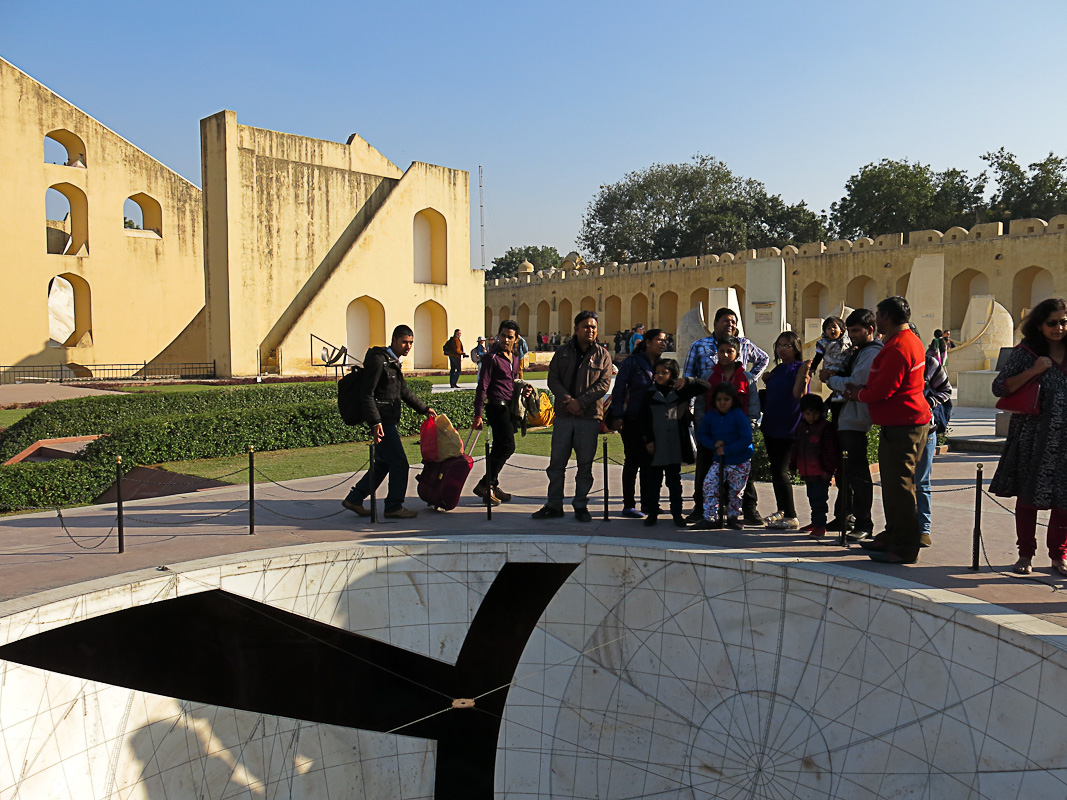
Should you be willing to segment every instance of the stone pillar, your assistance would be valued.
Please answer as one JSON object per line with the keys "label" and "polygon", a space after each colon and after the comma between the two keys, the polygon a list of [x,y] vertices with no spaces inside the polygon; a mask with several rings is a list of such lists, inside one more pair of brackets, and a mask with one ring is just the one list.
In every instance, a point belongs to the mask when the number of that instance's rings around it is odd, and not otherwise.
{"label": "stone pillar", "polygon": [[924,343],[931,339],[935,329],[943,329],[944,325],[943,317],[945,289],[944,255],[922,255],[914,260],[906,294],[906,298],[911,308],[911,322],[915,324]]}
{"label": "stone pillar", "polygon": [[738,336],[745,336],[744,329],[743,310],[740,306],[736,291],[733,287],[721,288],[708,288],[709,299],[708,308],[705,309],[705,318],[707,326],[713,329],[715,312],[722,307],[728,307],[736,312],[738,319]]}
{"label": "stone pillar", "polygon": [[786,291],[784,258],[776,257],[757,259],[751,259],[746,262],[746,306],[743,317],[747,337],[773,357],[773,344],[778,335],[788,328],[786,321]]}

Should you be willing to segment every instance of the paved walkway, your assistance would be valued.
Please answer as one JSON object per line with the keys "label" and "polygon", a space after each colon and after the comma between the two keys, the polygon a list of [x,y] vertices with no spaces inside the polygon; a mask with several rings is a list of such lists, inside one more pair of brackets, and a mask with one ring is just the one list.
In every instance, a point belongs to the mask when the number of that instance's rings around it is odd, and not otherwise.
{"label": "paved walkway", "polygon": [[45,402],[97,395],[117,394],[118,392],[108,391],[81,386],[55,382],[36,382],[30,383],[0,384],[0,407],[18,403]]}
{"label": "paved walkway", "polygon": [[[621,468],[609,466],[612,518],[603,522],[603,466],[596,464],[592,524],[576,523],[571,515],[549,522],[531,521],[529,514],[541,506],[546,486],[544,457],[515,456],[502,477],[503,486],[516,494],[514,501],[494,509],[491,522],[476,497],[465,496],[459,508],[445,514],[428,510],[412,495],[408,506],[424,509],[414,521],[384,521],[376,526],[339,507],[353,477],[340,475],[264,484],[255,487],[255,534],[250,536],[246,485],[126,503],[124,555],[116,552],[115,505],[105,505],[54,512],[0,518],[0,599],[37,606],[42,599],[26,597],[42,590],[57,596],[82,592],[71,584],[109,578],[122,573],[153,572],[157,566],[293,544],[394,538],[477,535],[548,534],[649,538],[686,543],[716,544],[762,552],[774,558],[822,560],[855,568],[877,582],[880,573],[956,592],[1067,625],[1067,595],[1061,597],[1060,588],[1067,583],[1049,572],[1043,559],[1036,560],[1040,571],[1031,578],[1016,578],[1006,572],[1015,559],[1013,515],[986,495],[982,502],[982,529],[986,538],[980,572],[969,570],[974,523],[976,466],[983,463],[986,484],[996,468],[996,457],[953,452],[936,458],[934,473],[934,546],[922,551],[920,564],[908,567],[874,564],[859,547],[843,548],[833,540],[812,541],[802,534],[751,529],[744,532],[682,531],[661,520],[655,528],[617,517]],[[773,496],[770,485],[758,486],[762,511],[769,514]],[[804,489],[796,487],[797,505],[806,523]],[[483,466],[477,463],[470,483],[482,474]],[[880,499],[876,493],[876,524],[881,518]],[[687,495],[691,490],[691,477],[685,481]],[[414,495],[414,474],[408,489]]]}

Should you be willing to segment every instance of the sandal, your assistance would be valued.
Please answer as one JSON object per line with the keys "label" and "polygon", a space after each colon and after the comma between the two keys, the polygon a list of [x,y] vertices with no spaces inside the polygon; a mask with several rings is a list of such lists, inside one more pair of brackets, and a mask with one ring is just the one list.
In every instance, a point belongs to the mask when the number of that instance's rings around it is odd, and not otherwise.
{"label": "sandal", "polygon": [[1053,571],[1058,573],[1063,576],[1067,577],[1067,564],[1062,560],[1053,560],[1051,564]]}
{"label": "sandal", "polygon": [[1032,574],[1031,558],[1020,557],[1014,565],[1013,564],[1012,571],[1016,574]]}

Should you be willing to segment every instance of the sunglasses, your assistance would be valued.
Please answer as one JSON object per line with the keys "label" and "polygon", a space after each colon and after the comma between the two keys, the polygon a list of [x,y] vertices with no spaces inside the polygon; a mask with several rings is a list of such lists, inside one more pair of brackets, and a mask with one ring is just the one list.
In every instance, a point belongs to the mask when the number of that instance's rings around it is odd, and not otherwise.
{"label": "sunglasses", "polygon": [[1067,328],[1067,318],[1056,319],[1058,320],[1049,319],[1044,321],[1044,326],[1050,328],[1063,327]]}

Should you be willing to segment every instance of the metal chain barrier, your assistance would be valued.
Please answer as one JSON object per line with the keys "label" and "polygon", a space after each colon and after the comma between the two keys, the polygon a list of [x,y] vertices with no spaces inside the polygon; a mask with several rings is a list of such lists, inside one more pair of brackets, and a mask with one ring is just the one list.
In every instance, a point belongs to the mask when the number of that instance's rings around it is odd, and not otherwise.
{"label": "metal chain barrier", "polygon": [[370,463],[368,459],[366,463],[334,485],[320,489],[306,490],[284,485],[266,475],[260,468],[256,467],[255,472],[266,481],[288,491],[305,494],[316,494],[331,491],[352,480],[358,474],[366,470]]}
{"label": "metal chain barrier", "polygon": [[124,515],[123,519],[137,522],[151,526],[173,526],[193,524],[200,522],[216,519],[243,509],[248,505],[248,501],[242,501],[239,505],[221,512],[217,514],[202,516],[192,519],[187,518],[177,521],[170,522],[164,521],[155,521],[142,518]]}
{"label": "metal chain barrier", "polygon": [[261,509],[279,517],[291,520],[304,521],[313,521],[326,519],[343,514],[348,513],[347,509],[343,508],[339,511],[320,516],[314,516],[310,517],[289,515],[273,509],[259,501],[255,501],[255,505]]}
{"label": "metal chain barrier", "polygon": [[61,509],[56,506],[55,510],[63,531],[72,542],[81,549],[86,550],[94,550],[103,545],[112,535],[116,529],[117,521],[112,526],[108,533],[98,542],[94,545],[88,546],[81,544],[74,536],[67,527]]}

